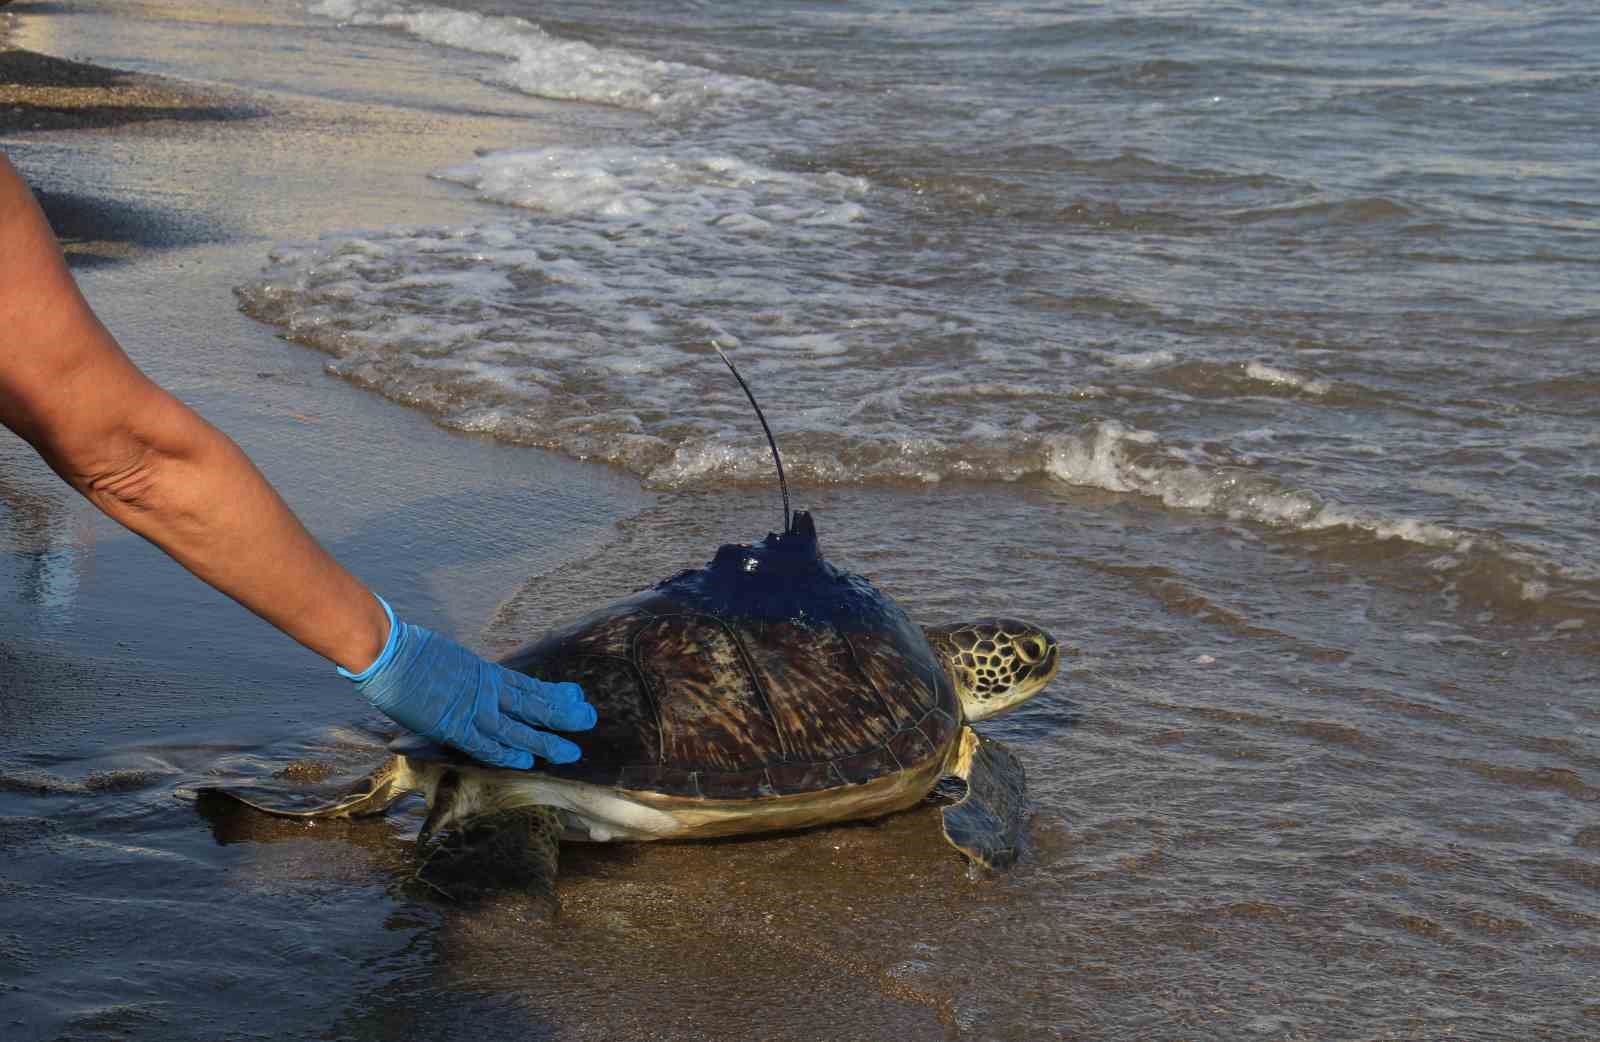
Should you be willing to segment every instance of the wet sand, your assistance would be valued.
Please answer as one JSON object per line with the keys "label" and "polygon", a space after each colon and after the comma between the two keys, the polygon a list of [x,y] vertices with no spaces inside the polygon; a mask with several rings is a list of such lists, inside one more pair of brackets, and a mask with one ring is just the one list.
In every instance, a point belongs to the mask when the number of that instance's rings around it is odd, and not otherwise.
{"label": "wet sand", "polygon": [[[232,288],[259,270],[272,243],[337,227],[459,219],[472,205],[424,176],[449,158],[526,126],[539,104],[482,102],[469,113],[394,108],[333,98],[223,90],[97,67],[37,52],[75,53],[74,32],[166,33],[164,18],[205,31],[207,5],[85,5],[17,5],[18,28],[0,61],[0,145],[40,196],[93,307],[139,364],[240,443],[325,545],[412,620],[477,644],[483,624],[515,582],[578,553],[648,498],[633,481],[560,459],[441,433],[424,418],[323,374],[321,356],[289,345],[238,312]],[[173,797],[181,778],[206,775],[243,742],[278,741],[373,717],[329,666],[195,580],[150,546],[109,523],[63,486],[18,438],[0,438],[0,818],[0,1038],[22,1040],[105,1036],[162,1038],[315,1037],[336,1013],[294,1016],[304,997],[243,984],[232,975],[260,955],[264,936],[240,920],[229,926],[202,909],[227,896],[218,873],[195,889],[163,867],[148,875],[124,858],[180,835],[178,862],[199,863],[215,845],[193,806]],[[217,1007],[177,981],[215,960],[226,935],[239,943]],[[381,903],[350,913],[363,950],[379,951],[385,929]]]}
{"label": "wet sand", "polygon": [[[616,515],[605,502],[629,511],[645,497],[634,481],[544,454],[514,450],[471,437],[444,437],[423,418],[321,373],[321,356],[290,345],[238,311],[232,288],[259,270],[273,242],[313,237],[331,227],[456,220],[477,205],[425,177],[449,158],[507,135],[537,135],[528,120],[545,106],[493,98],[457,110],[422,111],[341,99],[196,85],[57,58],[20,45],[71,46],[71,31],[108,27],[110,34],[165,33],[169,23],[206,31],[209,19],[226,17],[205,5],[164,4],[156,11],[86,4],[17,6],[0,60],[0,146],[35,190],[99,316],[141,366],[239,442],[322,540],[385,595],[409,602],[412,618],[473,640],[513,580],[496,580],[500,567],[563,556],[569,546],[588,546]],[[0,445],[0,545],[21,580],[17,595],[0,600],[16,668],[25,669],[35,639],[58,657],[136,646],[151,670],[180,672],[223,648],[248,662],[250,645],[265,644],[264,665],[341,700],[349,694],[326,679],[323,665],[93,511],[57,481],[21,441],[9,436]],[[56,721],[26,719],[15,700],[0,708],[0,735],[12,755],[18,733],[47,737]],[[513,509],[528,529],[484,532],[473,514]],[[282,702],[261,709],[270,718],[285,715]],[[253,722],[234,719],[224,728],[250,730]]]}

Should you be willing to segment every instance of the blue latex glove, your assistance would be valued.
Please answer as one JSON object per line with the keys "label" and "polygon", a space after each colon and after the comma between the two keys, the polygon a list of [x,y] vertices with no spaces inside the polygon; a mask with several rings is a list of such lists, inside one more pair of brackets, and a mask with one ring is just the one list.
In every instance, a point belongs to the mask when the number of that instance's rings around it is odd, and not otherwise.
{"label": "blue latex glove", "polygon": [[421,736],[456,747],[484,763],[522,769],[531,767],[536,755],[557,764],[579,760],[580,747],[539,727],[587,731],[597,720],[577,683],[548,683],[485,661],[463,646],[426,629],[397,621],[388,603],[379,597],[391,625],[388,640],[377,660],[360,674],[338,669],[378,709]]}

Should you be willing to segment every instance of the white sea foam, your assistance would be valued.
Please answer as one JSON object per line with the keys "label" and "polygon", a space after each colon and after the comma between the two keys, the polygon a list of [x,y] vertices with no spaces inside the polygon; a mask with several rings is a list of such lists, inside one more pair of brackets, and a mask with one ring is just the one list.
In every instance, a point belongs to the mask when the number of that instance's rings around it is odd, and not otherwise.
{"label": "white sea foam", "polygon": [[520,17],[490,16],[432,5],[381,0],[319,0],[310,5],[311,12],[350,25],[393,27],[437,45],[506,58],[509,63],[498,76],[500,82],[528,94],[552,99],[591,102],[650,112],[669,110],[724,98],[766,96],[778,91],[772,84],[683,64],[652,59],[614,48],[603,48],[550,35],[534,23]]}
{"label": "white sea foam", "polygon": [[1319,396],[1327,394],[1331,386],[1329,382],[1323,379],[1306,377],[1283,369],[1256,362],[1251,362],[1244,365],[1245,375],[1251,379],[1277,387],[1290,389],[1313,395]]}
{"label": "white sea foam", "polygon": [[1111,420],[1092,424],[1080,432],[1046,439],[1045,472],[1064,483],[1152,496],[1167,506],[1307,532],[1342,527],[1365,531],[1378,539],[1395,539],[1465,555],[1473,549],[1476,536],[1445,525],[1413,519],[1384,517],[1346,508],[1308,490],[1290,488],[1262,473],[1220,466],[1207,467],[1184,460],[1181,452],[1161,447],[1155,434]]}
{"label": "white sea foam", "polygon": [[1156,440],[1154,433],[1128,428],[1115,420],[1093,425],[1087,436],[1082,433],[1051,439],[1046,450],[1045,469],[1051,476],[1069,484],[1092,486],[1115,492],[1143,491],[1149,482],[1138,473],[1131,459],[1130,446],[1153,444]]}
{"label": "white sea foam", "polygon": [[1143,370],[1170,365],[1176,362],[1178,356],[1171,350],[1153,350],[1143,352],[1112,354],[1107,354],[1102,357],[1106,363],[1116,368],[1132,370]]}
{"label": "white sea foam", "polygon": [[[754,246],[735,233],[691,220],[665,231],[649,220],[619,240],[605,233],[616,219],[590,212],[556,223],[538,219],[493,221],[467,228],[404,228],[276,251],[271,269],[239,292],[249,312],[284,327],[291,338],[331,353],[332,372],[433,413],[442,424],[621,465],[661,485],[768,479],[767,452],[736,386],[712,361],[704,341],[737,342],[737,361],[768,403],[782,403],[785,457],[796,480],[831,482],[1020,478],[1042,471],[1043,416],[1079,392],[1057,377],[1029,381],[897,367],[905,342],[944,333],[945,319],[913,309],[884,309],[881,296],[834,279],[837,229],[803,233]],[[780,251],[787,284],[771,286],[763,273],[779,269],[768,251]],[[784,192],[804,192],[806,181],[778,178]],[[673,200],[671,209],[691,213],[703,204]],[[744,177],[742,192],[763,178]],[[741,266],[753,277],[729,275]]]}
{"label": "white sea foam", "polygon": [[[835,228],[866,222],[866,213],[857,200],[870,190],[866,179],[835,174],[800,174],[770,169],[726,155],[703,153],[676,154],[625,147],[552,147],[491,153],[434,175],[470,187],[485,200],[560,217],[583,217],[651,225],[659,235],[765,237],[781,225],[787,238],[822,241],[836,234]],[[849,221],[817,220],[818,214],[833,214],[845,210],[853,215]],[[503,250],[508,244],[491,232],[487,241]],[[547,256],[530,252],[524,258],[543,265]],[[517,235],[502,229],[498,236]]]}
{"label": "white sea foam", "polygon": [[[1016,311],[1000,322],[937,279],[883,279],[886,244],[904,245],[866,179],[751,160],[725,122],[684,120],[653,125],[630,145],[552,146],[484,154],[436,174],[515,214],[468,227],[392,229],[279,251],[272,269],[240,293],[250,311],[332,355],[331,372],[433,413],[441,424],[618,465],[665,486],[768,480],[768,454],[739,393],[705,351],[709,339],[728,347],[781,421],[786,465],[796,481],[831,482],[1052,479],[1152,499],[1171,508],[1298,532],[1342,530],[1434,548],[1434,571],[1451,577],[1480,565],[1485,538],[1447,525],[1350,505],[1277,477],[1327,456],[1302,450],[1296,413],[1334,392],[1333,382],[1266,361],[1213,356],[1199,341],[1128,340],[1151,351],[1063,350],[1062,338]],[[349,23],[393,28],[436,44],[506,59],[497,80],[530,93],[666,114],[726,101],[790,101],[796,89],[551,36],[533,22],[394,0],[318,0],[312,10]],[[1258,415],[1241,431],[1170,433],[1161,416],[1242,399]],[[1538,570],[1521,569],[1514,596],[1537,601],[1550,589]],[[1162,426],[1163,434],[1081,412],[1087,398],[1103,411]],[[1109,391],[1084,382],[1084,359],[1109,383]],[[786,120],[811,118],[793,104],[778,105]],[[1364,443],[1349,453],[1381,451],[1381,443]]]}
{"label": "white sea foam", "polygon": [[[462,228],[403,228],[278,250],[265,276],[239,291],[248,311],[331,355],[330,371],[435,415],[441,424],[623,467],[662,487],[770,481],[768,452],[741,394],[704,346],[712,337],[727,345],[778,421],[787,470],[797,483],[1012,481],[1043,475],[1064,483],[1151,498],[1167,507],[1300,533],[1341,530],[1435,549],[1428,568],[1448,583],[1464,583],[1527,603],[1549,598],[1558,576],[1498,540],[1445,524],[1355,508],[1312,490],[1294,487],[1253,459],[1207,443],[1167,443],[1156,433],[1113,418],[1075,419],[1074,405],[1093,395],[1015,348],[996,361],[928,362],[903,345],[947,337],[947,319],[924,308],[886,306],[882,293],[832,278],[842,244],[792,224],[773,224],[775,240],[755,243],[737,232],[689,219],[664,229],[651,220],[618,223],[602,205],[555,222],[542,218],[504,219]],[[816,184],[785,176],[772,179],[779,194],[821,191]],[[1276,427],[1248,429],[1237,439],[1254,445],[1274,443]],[[759,174],[714,192],[762,192]],[[707,206],[671,199],[666,208],[687,215]],[[780,269],[788,280],[773,286],[766,274]]]}

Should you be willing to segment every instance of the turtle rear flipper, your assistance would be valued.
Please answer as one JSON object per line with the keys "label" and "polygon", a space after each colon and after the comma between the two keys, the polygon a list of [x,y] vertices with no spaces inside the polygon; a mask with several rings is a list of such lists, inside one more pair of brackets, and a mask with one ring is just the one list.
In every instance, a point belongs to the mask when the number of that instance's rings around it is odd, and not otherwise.
{"label": "turtle rear flipper", "polygon": [[459,776],[448,771],[430,797],[430,813],[417,838],[422,860],[413,878],[438,895],[458,904],[476,904],[488,898],[517,898],[530,902],[538,918],[553,918],[558,908],[554,887],[563,823],[557,810],[544,806],[524,806],[457,817],[457,801],[463,798]]}
{"label": "turtle rear flipper", "polygon": [[400,764],[398,757],[391,757],[385,764],[330,800],[316,793],[296,790],[285,786],[253,785],[230,787],[200,787],[196,793],[202,799],[220,799],[239,804],[272,816],[303,819],[363,817],[380,815],[411,790],[399,780]]}
{"label": "turtle rear flipper", "polygon": [[1022,763],[1000,743],[982,737],[970,728],[964,728],[959,752],[950,774],[966,783],[966,794],[959,801],[943,809],[943,830],[947,840],[980,866],[993,870],[1007,869],[1015,862],[1025,841],[1026,825],[1030,809],[1025,790],[1026,778]]}

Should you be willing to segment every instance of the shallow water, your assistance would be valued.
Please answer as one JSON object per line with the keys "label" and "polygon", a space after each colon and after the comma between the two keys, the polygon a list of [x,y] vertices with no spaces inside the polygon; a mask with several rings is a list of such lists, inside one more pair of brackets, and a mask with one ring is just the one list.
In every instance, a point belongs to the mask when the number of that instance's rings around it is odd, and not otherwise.
{"label": "shallow water", "polygon": [[[244,310],[303,347],[261,346],[279,408],[389,397],[365,436],[415,455],[389,521],[336,506],[335,453],[298,476],[362,572],[427,590],[418,610],[494,651],[780,524],[760,428],[705,342],[730,346],[779,433],[798,507],[814,510],[829,559],[872,578],[930,623],[1004,611],[1046,624],[1074,653],[1050,693],[983,726],[1025,762],[1036,807],[1032,852],[1003,878],[970,879],[927,808],[881,822],[723,844],[570,849],[564,856],[559,926],[532,925],[516,903],[465,913],[407,888],[415,819],[316,827],[208,819],[175,795],[218,775],[259,777],[304,759],[354,770],[378,754],[377,722],[321,696],[297,719],[252,708],[312,676],[225,622],[182,654],[174,638],[107,655],[62,607],[154,566],[107,553],[86,571],[83,527],[46,481],[0,486],[21,618],[42,628],[0,660],[28,709],[0,725],[0,1028],[7,1038],[116,1037],[704,1039],[1578,1039],[1599,1033],[1600,573],[1596,559],[1595,265],[1597,20],[1575,3],[1262,7],[925,4],[605,5],[268,3],[243,82],[287,94],[494,116],[494,136],[428,170],[457,211],[405,226],[327,221],[323,239],[271,236],[234,279]],[[138,690],[132,723],[88,722],[63,739],[39,724],[116,700]],[[136,67],[181,73],[184,64],[104,30]],[[226,52],[245,32],[220,23],[184,30]],[[193,628],[178,592],[161,602],[167,633]],[[248,691],[208,657],[244,653]],[[503,128],[525,110],[529,142]]]}
{"label": "shallow water", "polygon": [[240,288],[245,309],[335,356],[329,371],[429,412],[447,426],[617,464],[663,487],[766,481],[770,465],[738,391],[709,360],[707,340],[729,346],[782,419],[790,474],[812,484],[1045,479],[1155,498],[1170,509],[1304,532],[1339,531],[1359,545],[1398,539],[1437,549],[1434,571],[1453,584],[1489,581],[1488,612],[1554,596],[1587,619],[1597,606],[1593,389],[1595,177],[1591,109],[1600,96],[1584,57],[1600,28],[1559,6],[1456,5],[1443,17],[1399,5],[1356,19],[1330,3],[1282,19],[1197,7],[1105,14],[1069,6],[769,7],[749,23],[696,7],[541,6],[545,29],[492,2],[476,13],[374,0],[326,0],[312,10],[347,21],[352,40],[417,38],[442,66],[543,98],[571,99],[648,116],[599,143],[492,149],[435,172],[488,202],[483,220],[451,226],[384,228],[281,248],[263,277]]}

